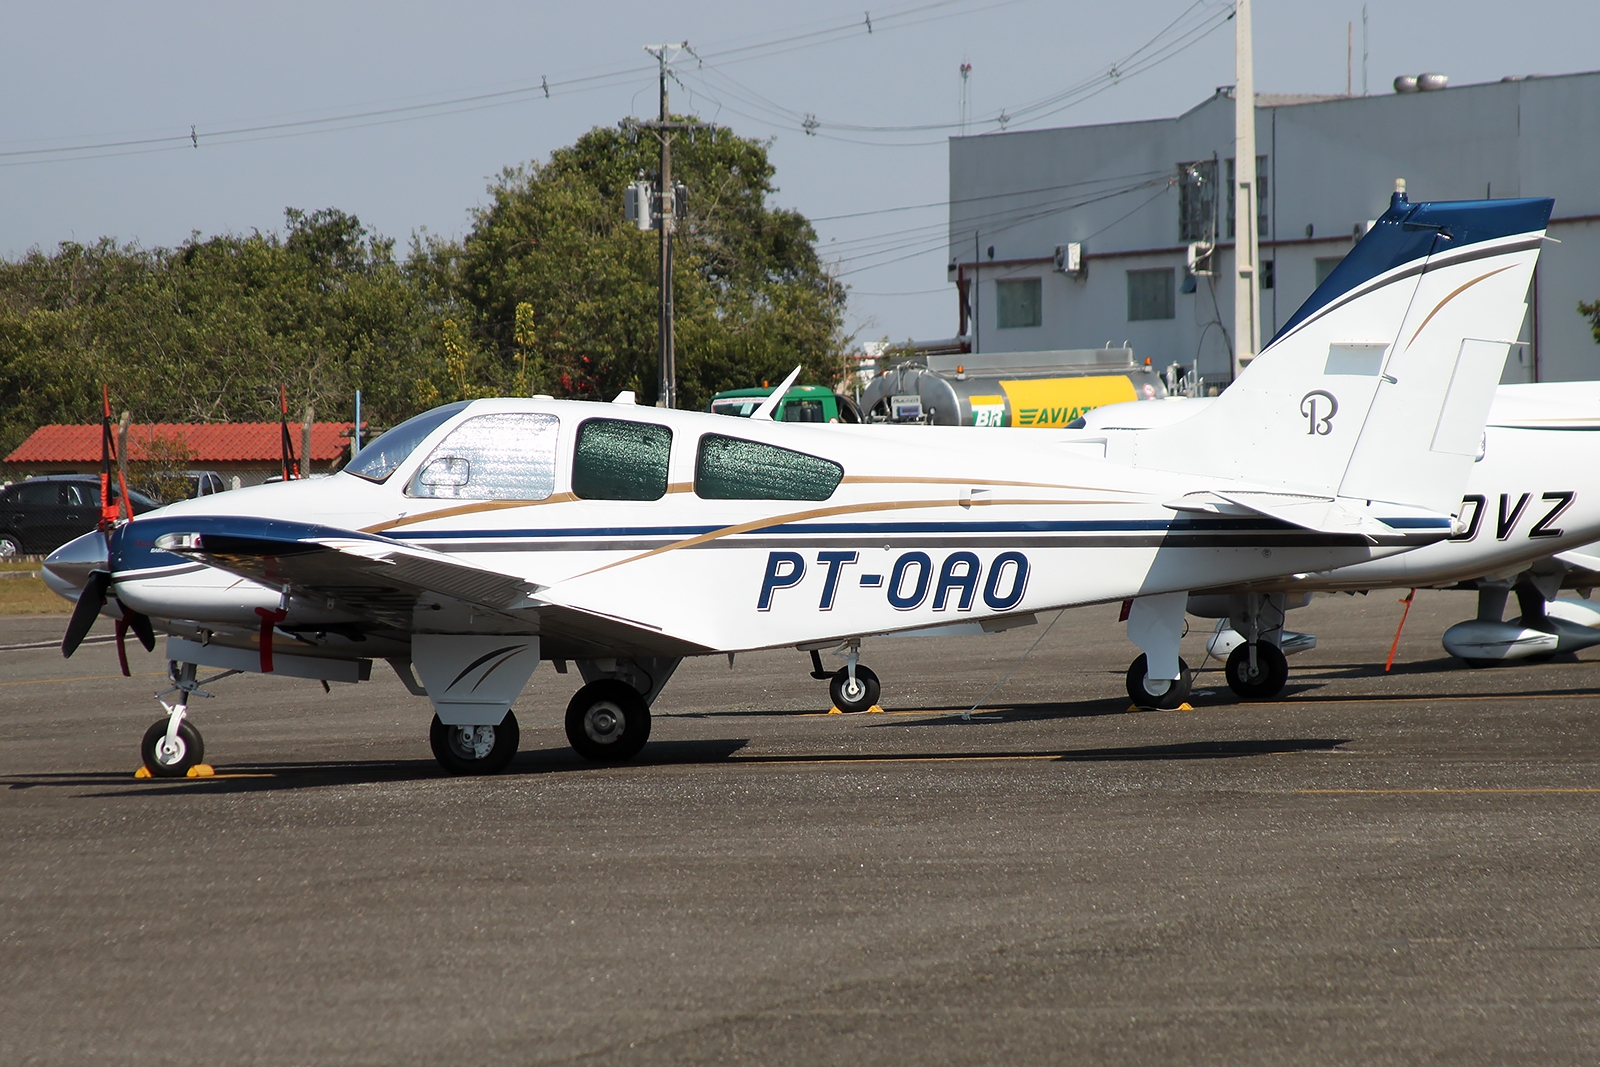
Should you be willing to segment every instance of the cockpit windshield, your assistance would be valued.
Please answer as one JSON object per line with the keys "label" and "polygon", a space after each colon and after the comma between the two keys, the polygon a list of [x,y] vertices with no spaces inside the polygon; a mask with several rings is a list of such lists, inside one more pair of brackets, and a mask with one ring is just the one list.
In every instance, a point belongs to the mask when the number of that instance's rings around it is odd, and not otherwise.
{"label": "cockpit windshield", "polygon": [[361,450],[343,470],[371,481],[382,482],[438,427],[463,410],[471,401],[461,401],[435,408],[409,419],[383,434]]}

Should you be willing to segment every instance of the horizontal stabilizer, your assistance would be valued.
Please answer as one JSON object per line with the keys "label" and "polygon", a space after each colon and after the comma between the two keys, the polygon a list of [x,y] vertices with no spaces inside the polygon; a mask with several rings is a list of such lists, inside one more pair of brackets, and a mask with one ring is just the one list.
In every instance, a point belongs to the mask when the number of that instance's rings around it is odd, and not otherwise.
{"label": "horizontal stabilizer", "polygon": [[1600,546],[1592,545],[1587,545],[1580,548],[1556,554],[1554,558],[1573,570],[1590,572],[1600,574]]}
{"label": "horizontal stabilizer", "polygon": [[1228,515],[1254,514],[1269,517],[1294,526],[1323,533],[1365,536],[1379,543],[1417,545],[1432,543],[1453,533],[1452,517],[1405,506],[1382,504],[1375,508],[1367,502],[1343,498],[1284,492],[1229,489],[1190,494],[1164,505],[1176,511]]}

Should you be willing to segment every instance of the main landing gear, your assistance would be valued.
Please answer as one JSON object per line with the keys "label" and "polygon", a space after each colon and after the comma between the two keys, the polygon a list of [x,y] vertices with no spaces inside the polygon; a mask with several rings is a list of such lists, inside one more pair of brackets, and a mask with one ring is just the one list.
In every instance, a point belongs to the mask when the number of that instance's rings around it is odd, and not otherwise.
{"label": "main landing gear", "polygon": [[1135,707],[1152,710],[1175,710],[1183,705],[1192,691],[1193,676],[1188,664],[1178,656],[1178,645],[1183,633],[1187,592],[1178,592],[1137,598],[1130,604],[1126,618],[1129,637],[1143,652],[1129,667],[1126,677],[1126,691]]}
{"label": "main landing gear", "polygon": [[1156,679],[1148,677],[1148,656],[1142,653],[1130,666],[1126,675],[1126,691],[1134,706],[1148,710],[1175,710],[1185,703],[1192,691],[1193,675],[1189,666],[1180,656],[1177,660],[1178,679]]}
{"label": "main landing gear", "polygon": [[1229,655],[1225,667],[1225,676],[1230,689],[1243,700],[1264,700],[1278,695],[1287,683],[1289,672],[1287,657],[1276,645],[1263,641],[1238,645]]}
{"label": "main landing gear", "polygon": [[574,750],[585,759],[597,762],[624,762],[638,755],[648,740],[651,724],[650,708],[639,691],[626,682],[613,678],[604,678],[581,687],[568,704],[565,721],[566,734]]}
{"label": "main landing gear", "polygon": [[1229,653],[1225,666],[1225,676],[1230,688],[1241,700],[1265,700],[1277,696],[1287,683],[1289,672],[1287,658],[1281,647],[1288,604],[1286,594],[1249,593],[1233,597],[1229,615],[1232,628],[1246,640]]}
{"label": "main landing gear", "polygon": [[828,680],[832,706],[842,712],[865,712],[876,706],[881,693],[881,684],[877,675],[869,668],[859,663],[860,640],[855,638],[845,645],[846,665],[831,674],[823,668],[818,650],[810,650],[813,667],[811,677],[818,680]]}
{"label": "main landing gear", "polygon": [[499,725],[447,725],[435,714],[430,729],[430,745],[437,761],[450,772],[458,775],[493,774],[502,772],[516,754],[520,738],[520,730],[514,713],[508,710]]}

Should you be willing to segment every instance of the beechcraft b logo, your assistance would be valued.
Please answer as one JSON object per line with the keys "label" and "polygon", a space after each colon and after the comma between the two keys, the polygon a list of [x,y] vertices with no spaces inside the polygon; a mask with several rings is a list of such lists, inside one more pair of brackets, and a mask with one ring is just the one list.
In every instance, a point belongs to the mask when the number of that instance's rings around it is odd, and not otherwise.
{"label": "beechcraft b logo", "polygon": [[1303,396],[1300,405],[1300,414],[1308,420],[1308,435],[1326,436],[1331,433],[1333,419],[1338,411],[1338,400],[1331,394],[1322,390],[1312,390]]}

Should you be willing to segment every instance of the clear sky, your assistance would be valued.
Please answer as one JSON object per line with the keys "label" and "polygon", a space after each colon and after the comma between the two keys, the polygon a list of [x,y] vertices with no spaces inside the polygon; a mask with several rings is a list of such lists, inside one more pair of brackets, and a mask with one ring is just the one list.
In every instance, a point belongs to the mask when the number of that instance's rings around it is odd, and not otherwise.
{"label": "clear sky", "polygon": [[[9,6],[0,47],[0,254],[109,235],[150,245],[178,243],[190,234],[280,229],[285,208],[341,207],[405,247],[413,231],[462,234],[491,177],[505,166],[543,158],[590,127],[656,111],[654,64],[642,45],[687,40],[697,55],[680,57],[672,107],[773,142],[779,203],[815,219],[822,250],[852,289],[848,326],[864,339],[946,338],[957,328],[954,289],[945,283],[946,142],[961,114],[960,64],[970,62],[969,133],[995,129],[1003,110],[1012,129],[1153,118],[1181,113],[1233,79],[1231,0],[942,0],[673,3],[350,2],[198,3],[169,0],[159,5],[71,2]],[[1368,0],[1368,89],[1386,93],[1395,74],[1442,70],[1454,84],[1600,68],[1593,27],[1596,0]],[[1353,91],[1362,91],[1362,8],[1360,0],[1255,0],[1256,87],[1259,92],[1345,92],[1348,24],[1354,23]],[[152,139],[152,143],[68,151],[60,149]]]}

